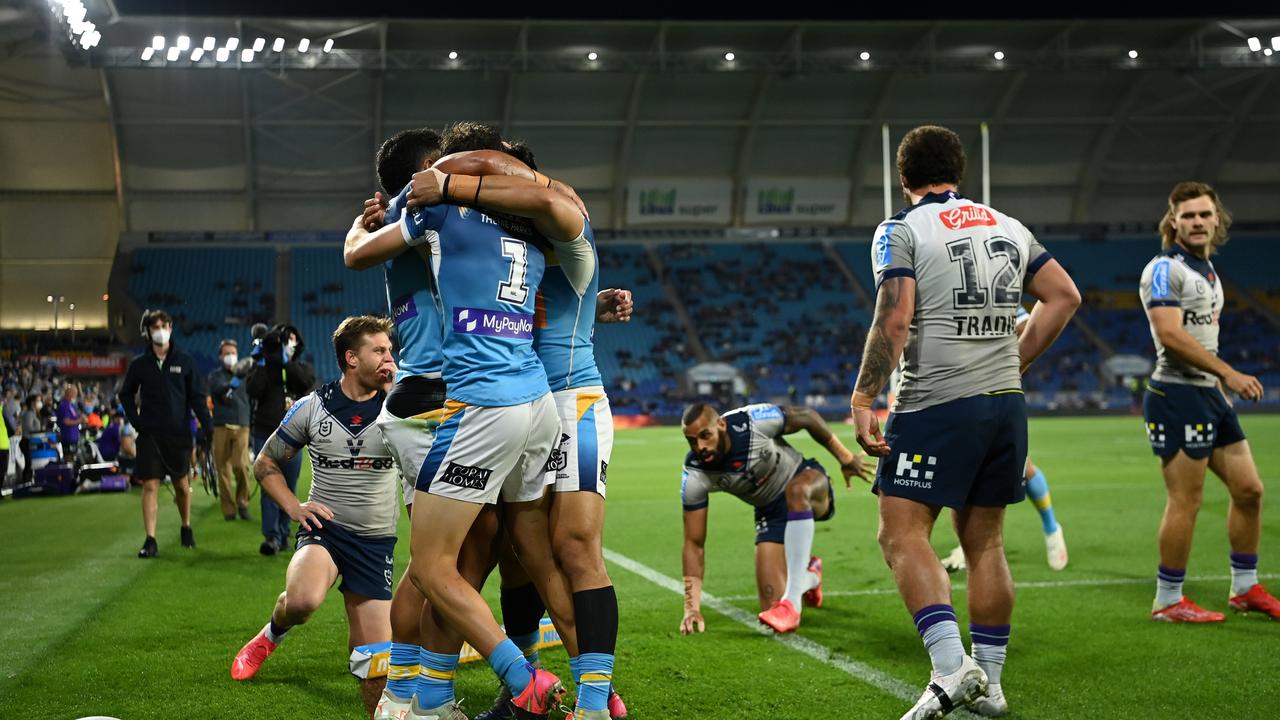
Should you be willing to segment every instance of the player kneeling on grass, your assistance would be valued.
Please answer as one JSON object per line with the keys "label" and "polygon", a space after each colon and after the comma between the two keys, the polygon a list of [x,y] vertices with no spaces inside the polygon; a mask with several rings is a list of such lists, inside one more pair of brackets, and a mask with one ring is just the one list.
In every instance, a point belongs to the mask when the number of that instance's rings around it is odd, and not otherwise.
{"label": "player kneeling on grass", "polygon": [[[400,478],[375,422],[396,369],[389,340],[390,320],[368,316],[344,319],[332,338],[343,378],[322,386],[295,403],[259,454],[253,469],[263,488],[300,526],[295,553],[286,572],[286,588],[278,598],[267,625],[237,653],[230,674],[237,681],[253,677],[293,626],[305,623],[320,605],[339,574],[348,617],[350,647],[389,642],[391,635],[389,619]],[[280,468],[307,446],[313,470],[309,500],[300,504],[287,487]],[[385,680],[362,680],[361,695],[366,708],[372,713]]]}
{"label": "player kneeling on grass", "polygon": [[854,474],[865,479],[862,461],[839,440],[816,412],[803,406],[748,405],[720,416],[713,407],[698,402],[684,410],[681,427],[692,450],[686,456],[681,492],[684,515],[683,569],[685,592],[685,608],[680,633],[702,632],[706,626],[700,610],[709,493],[723,489],[755,507],[756,529],[756,568],[761,622],[784,634],[798,628],[802,605],[821,607],[821,559],[811,555],[815,522],[829,519],[834,513],[834,498],[830,479],[818,461],[804,458],[781,437],[804,429],[837,458],[847,485]]}

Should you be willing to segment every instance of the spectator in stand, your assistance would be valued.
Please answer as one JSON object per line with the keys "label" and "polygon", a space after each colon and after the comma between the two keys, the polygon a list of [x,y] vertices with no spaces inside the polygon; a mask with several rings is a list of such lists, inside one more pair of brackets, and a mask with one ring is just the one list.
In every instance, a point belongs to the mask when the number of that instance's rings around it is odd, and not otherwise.
{"label": "spectator in stand", "polygon": [[[279,426],[285,413],[295,400],[307,394],[316,385],[314,368],[302,359],[304,346],[301,334],[294,326],[280,324],[272,328],[253,351],[254,362],[246,381],[247,392],[253,403],[251,429],[252,445],[255,457]],[[290,517],[265,493],[261,493],[261,502],[263,541],[259,549],[263,555],[273,555],[288,545],[290,534]],[[302,460],[300,454],[280,466],[288,487],[295,493]]]}
{"label": "spectator in stand", "polygon": [[15,433],[20,433],[21,429],[20,421],[23,409],[21,404],[17,397],[18,392],[15,388],[11,387],[5,390],[3,405],[3,414],[4,418],[15,431]]}
{"label": "spectator in stand", "polygon": [[123,408],[118,409],[108,417],[102,433],[97,442],[98,449],[104,461],[115,462],[123,474],[132,475],[133,467],[136,456],[136,431],[127,423],[124,415]]}
{"label": "spectator in stand", "polygon": [[[250,479],[248,472],[250,420],[250,402],[244,382],[238,372],[238,347],[236,341],[229,339],[222,341],[219,351],[221,365],[209,374],[208,383],[213,408],[214,438],[214,461],[218,476],[219,497],[224,518],[228,521],[234,521],[238,514],[241,519],[249,520]],[[232,481],[233,474],[235,479],[234,496]]]}
{"label": "spectator in stand", "polygon": [[22,439],[20,443],[20,448],[23,453],[25,462],[23,477],[24,482],[29,482],[33,477],[32,454],[31,443],[35,435],[44,431],[45,424],[41,416],[43,405],[42,397],[34,394],[27,398],[27,408],[22,414],[20,422]]}
{"label": "spectator in stand", "polygon": [[57,416],[59,435],[65,461],[74,462],[80,437],[80,427],[82,420],[82,414],[77,402],[78,394],[78,387],[68,382],[64,387],[62,400],[58,405]]}

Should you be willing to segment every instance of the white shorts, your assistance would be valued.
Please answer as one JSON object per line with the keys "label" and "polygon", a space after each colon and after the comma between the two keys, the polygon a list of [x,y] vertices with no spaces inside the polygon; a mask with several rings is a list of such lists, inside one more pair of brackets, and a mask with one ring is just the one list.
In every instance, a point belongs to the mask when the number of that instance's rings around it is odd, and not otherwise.
{"label": "white shorts", "polygon": [[542,497],[547,483],[545,468],[555,442],[560,435],[560,422],[551,392],[533,401],[509,407],[488,407],[472,406],[452,400],[447,401],[441,424],[435,434],[434,442],[418,477],[416,490],[473,503],[495,504],[500,497],[506,502],[527,502]]}
{"label": "white shorts", "polygon": [[613,445],[614,433],[610,404],[603,387],[596,386],[559,391],[553,394],[561,424],[559,442],[547,464],[548,484],[554,483],[556,492],[591,491],[606,496],[606,475]]}
{"label": "white shorts", "polygon": [[441,408],[423,413],[409,418],[400,418],[393,415],[384,406],[375,422],[381,431],[385,443],[401,473],[404,505],[412,505],[416,483],[433,443],[435,434],[445,410]]}

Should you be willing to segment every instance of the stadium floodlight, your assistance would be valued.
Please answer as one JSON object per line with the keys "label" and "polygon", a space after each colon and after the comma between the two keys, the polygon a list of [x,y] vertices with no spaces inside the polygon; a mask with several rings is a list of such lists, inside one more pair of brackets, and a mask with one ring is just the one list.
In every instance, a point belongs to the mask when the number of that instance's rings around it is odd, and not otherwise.
{"label": "stadium floodlight", "polygon": [[598,61],[598,54],[593,51],[587,54],[587,59],[592,62]]}
{"label": "stadium floodlight", "polygon": [[229,52],[233,52],[237,50],[239,46],[239,37],[230,37],[227,41],[225,47]]}
{"label": "stadium floodlight", "polygon": [[46,299],[47,302],[52,303],[53,301],[53,297],[52,295],[48,295]]}
{"label": "stadium floodlight", "polygon": [[725,53],[724,57],[725,61],[730,62],[735,61],[736,57],[735,53],[730,51]]}
{"label": "stadium floodlight", "polygon": [[998,50],[993,53],[993,58],[997,61],[1003,61],[1005,58],[1005,52]]}
{"label": "stadium floodlight", "polygon": [[323,47],[323,52],[328,53],[333,49],[334,45],[334,39],[329,37],[326,41]]}
{"label": "stadium floodlight", "polygon": [[166,40],[164,36],[157,35],[153,37],[152,42],[150,47],[154,50],[163,50],[166,45]]}
{"label": "stadium floodlight", "polygon": [[449,60],[453,61],[457,60],[459,56],[458,52],[454,51],[450,51],[448,55]]}
{"label": "stadium floodlight", "polygon": [[95,29],[92,29],[81,36],[80,45],[86,50],[94,47],[100,42],[101,36],[100,32]]}
{"label": "stadium floodlight", "polygon": [[246,48],[242,50],[240,58],[242,63],[248,63],[253,61],[254,55],[254,51],[250,48]]}
{"label": "stadium floodlight", "polygon": [[862,61],[869,61],[871,58],[871,54],[866,51],[862,51],[859,56]]}
{"label": "stadium floodlight", "polygon": [[227,48],[223,47],[218,49],[216,53],[215,58],[216,62],[220,63],[225,62],[229,59],[230,52]]}
{"label": "stadium floodlight", "polygon": [[1272,56],[1273,52],[1270,48],[1268,48],[1263,51],[1264,55],[1268,57]]}
{"label": "stadium floodlight", "polygon": [[1280,36],[1274,36],[1270,39],[1271,49],[1274,51],[1280,51]]}
{"label": "stadium floodlight", "polygon": [[144,63],[148,61],[153,57],[155,52],[155,48],[148,46],[142,51],[141,55],[141,59]]}
{"label": "stadium floodlight", "polygon": [[302,53],[306,53],[308,51],[310,44],[309,38],[303,37],[299,42],[298,48],[298,52]]}
{"label": "stadium floodlight", "polygon": [[1258,52],[1261,48],[1261,42],[1259,38],[1255,37],[1251,37],[1247,39],[1247,44],[1250,50],[1254,52]]}
{"label": "stadium floodlight", "polygon": [[181,35],[177,38],[176,46],[180,51],[185,52],[190,49],[191,45],[190,37],[185,35]]}
{"label": "stadium floodlight", "polygon": [[1138,50],[1128,50],[1128,57],[1132,60],[1138,59],[1139,55]]}
{"label": "stadium floodlight", "polygon": [[274,41],[272,47],[273,52],[280,53],[283,49],[285,44],[285,40],[281,37],[277,37]]}
{"label": "stadium floodlight", "polygon": [[166,60],[170,62],[176,61],[179,57],[181,52],[177,46],[172,46],[174,47],[170,47],[166,55]]}
{"label": "stadium floodlight", "polygon": [[202,58],[205,52],[202,47],[196,47],[192,52],[189,59],[193,62],[199,62]]}
{"label": "stadium floodlight", "polygon": [[253,52],[257,53],[262,52],[265,47],[266,40],[263,37],[256,38],[252,47]]}
{"label": "stadium floodlight", "polygon": [[216,46],[216,39],[212,36],[206,36],[203,41],[202,47],[204,51],[211,52],[215,50]]}

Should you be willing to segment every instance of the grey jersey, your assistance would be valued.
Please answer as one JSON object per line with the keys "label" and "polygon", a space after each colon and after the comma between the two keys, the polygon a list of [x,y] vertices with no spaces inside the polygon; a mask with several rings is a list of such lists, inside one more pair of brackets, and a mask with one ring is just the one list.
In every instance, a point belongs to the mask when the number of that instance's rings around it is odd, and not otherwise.
{"label": "grey jersey", "polygon": [[692,451],[685,458],[681,492],[682,503],[685,510],[696,510],[707,507],[710,492],[725,491],[756,507],[765,507],[781,494],[803,460],[801,454],[782,439],[786,418],[784,409],[770,404],[752,404],[726,413],[722,416],[730,439],[730,451],[715,464],[706,464]]}
{"label": "grey jersey", "polygon": [[[1187,252],[1179,245],[1175,245],[1148,263],[1141,276],[1140,295],[1144,308],[1171,307],[1181,308],[1183,328],[1208,352],[1217,355],[1219,342],[1220,315],[1224,305],[1224,296],[1221,283],[1212,264]],[[1217,386],[1217,376],[1199,369],[1168,352],[1160,341],[1153,323],[1150,331],[1157,351],[1157,363],[1151,378],[1160,381],[1210,387]]]}
{"label": "grey jersey", "polygon": [[306,446],[312,463],[313,474],[309,500],[320,502],[333,511],[335,523],[357,534],[372,537],[395,536],[399,511],[400,477],[391,454],[383,440],[381,429],[375,423],[386,395],[381,392],[369,400],[358,402],[346,397],[337,381],[324,385],[295,402],[283,419],[276,433],[282,441],[297,449]]}
{"label": "grey jersey", "polygon": [[893,412],[909,412],[982,393],[1021,387],[1020,364],[1015,329],[1024,281],[1052,258],[1045,249],[1019,221],[991,208],[947,192],[927,195],[918,203],[879,225],[871,250],[877,290],[885,279],[904,276],[916,279],[915,311],[900,364],[902,377]]}

